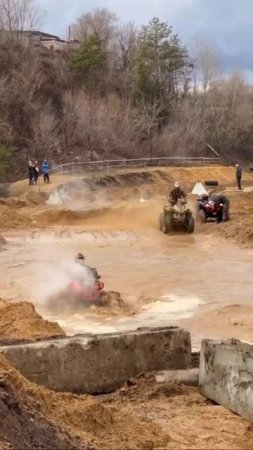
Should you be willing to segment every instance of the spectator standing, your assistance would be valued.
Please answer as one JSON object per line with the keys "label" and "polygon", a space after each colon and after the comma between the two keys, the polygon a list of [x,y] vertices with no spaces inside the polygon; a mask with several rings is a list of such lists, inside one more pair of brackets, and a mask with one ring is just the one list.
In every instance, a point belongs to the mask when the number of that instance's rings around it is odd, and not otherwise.
{"label": "spectator standing", "polygon": [[28,173],[29,181],[29,185],[32,185],[34,181],[34,166],[31,160],[28,163]]}
{"label": "spectator standing", "polygon": [[236,164],[236,178],[239,191],[240,190],[242,190],[241,182],[242,174],[242,170],[240,165],[238,164]]}
{"label": "spectator standing", "polygon": [[44,159],[41,166],[41,169],[44,180],[44,183],[50,183],[49,173],[50,169],[49,164],[47,160],[48,159]]}
{"label": "spectator standing", "polygon": [[39,165],[37,159],[34,163],[34,184],[38,185],[37,184],[39,175]]}

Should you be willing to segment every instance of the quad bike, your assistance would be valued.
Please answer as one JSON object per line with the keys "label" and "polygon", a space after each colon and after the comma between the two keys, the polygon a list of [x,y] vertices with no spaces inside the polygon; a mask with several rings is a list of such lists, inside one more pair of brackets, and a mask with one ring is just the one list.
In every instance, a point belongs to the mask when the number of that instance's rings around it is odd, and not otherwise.
{"label": "quad bike", "polygon": [[170,233],[174,231],[179,228],[184,230],[188,233],[194,233],[195,223],[194,218],[191,211],[184,200],[179,199],[174,206],[165,206],[163,213],[160,214],[160,231],[162,231],[166,234]]}
{"label": "quad bike", "polygon": [[70,282],[66,288],[59,292],[55,295],[51,296],[48,300],[48,307],[53,310],[66,312],[79,310],[94,305],[99,307],[102,303],[103,291],[104,287],[104,283],[99,280],[100,276],[98,279],[94,279],[94,283],[85,284],[79,281],[74,281]]}
{"label": "quad bike", "polygon": [[211,200],[207,200],[197,199],[198,215],[200,222],[204,223],[208,221],[222,221],[224,207],[223,203],[218,204]]}

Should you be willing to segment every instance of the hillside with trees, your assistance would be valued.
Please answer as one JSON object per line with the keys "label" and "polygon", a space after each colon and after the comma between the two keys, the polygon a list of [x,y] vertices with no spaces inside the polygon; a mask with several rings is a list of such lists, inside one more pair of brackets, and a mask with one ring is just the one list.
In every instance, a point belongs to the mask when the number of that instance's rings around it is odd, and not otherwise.
{"label": "hillside with trees", "polygon": [[133,23],[122,24],[112,12],[104,8],[94,10],[79,17],[71,27],[73,36],[80,44],[79,48],[59,52],[36,46],[24,39],[24,30],[38,30],[40,14],[32,0],[0,0],[0,165],[6,179],[12,179],[25,172],[28,159],[34,157],[41,160],[44,156],[58,163],[76,160],[85,161],[101,159],[171,156],[177,155],[200,156],[208,154],[207,144],[213,146],[226,162],[249,159],[253,152],[253,98],[252,87],[247,84],[242,74],[238,71],[228,76],[223,75],[215,51],[210,44],[202,40],[195,42],[194,49],[187,49],[169,24],[155,17],[138,29]]}

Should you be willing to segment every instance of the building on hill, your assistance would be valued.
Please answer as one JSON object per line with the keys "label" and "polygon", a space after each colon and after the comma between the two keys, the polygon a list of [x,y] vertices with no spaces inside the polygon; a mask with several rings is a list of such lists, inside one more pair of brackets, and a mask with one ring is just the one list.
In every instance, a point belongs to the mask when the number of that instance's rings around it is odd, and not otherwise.
{"label": "building on hill", "polygon": [[17,33],[22,36],[22,39],[25,44],[29,45],[31,44],[38,47],[43,47],[49,50],[58,51],[66,51],[70,49],[75,50],[80,47],[79,41],[75,40],[64,40],[59,37],[58,36],[43,32],[34,30],[35,31],[26,31],[22,31]]}

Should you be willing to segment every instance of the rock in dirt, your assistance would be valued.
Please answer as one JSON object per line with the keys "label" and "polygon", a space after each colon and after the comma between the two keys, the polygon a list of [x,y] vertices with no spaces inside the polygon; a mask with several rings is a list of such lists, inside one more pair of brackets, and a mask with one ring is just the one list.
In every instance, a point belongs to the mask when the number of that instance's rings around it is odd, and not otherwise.
{"label": "rock in dirt", "polygon": [[10,304],[0,299],[0,342],[2,345],[27,341],[33,341],[56,337],[65,336],[65,332],[60,327],[58,323],[46,321],[37,313],[33,304],[25,302],[16,303]]}
{"label": "rock in dirt", "polygon": [[125,302],[123,300],[120,293],[119,292],[111,291],[104,291],[102,295],[102,306],[113,307],[122,309],[127,308],[127,306]]}

